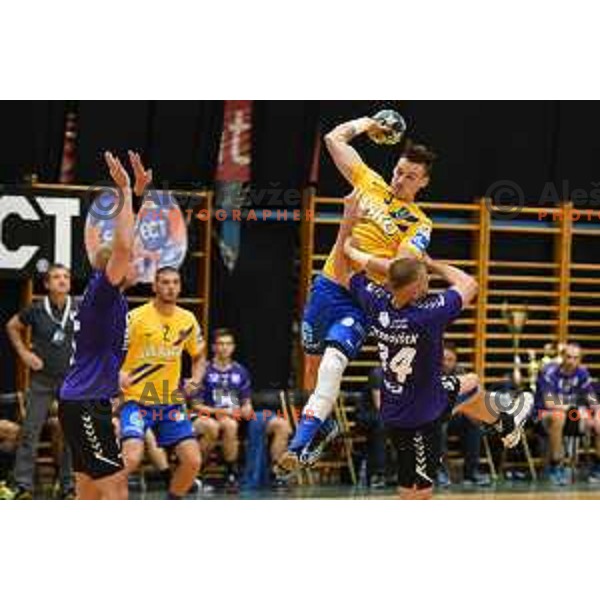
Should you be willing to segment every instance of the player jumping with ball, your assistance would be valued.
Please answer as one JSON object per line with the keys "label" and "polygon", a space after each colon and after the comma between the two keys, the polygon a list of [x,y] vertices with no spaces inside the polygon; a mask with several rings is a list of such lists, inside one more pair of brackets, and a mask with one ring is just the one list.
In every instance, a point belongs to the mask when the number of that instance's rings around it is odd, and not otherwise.
{"label": "player jumping with ball", "polygon": [[[429,245],[432,223],[415,204],[415,197],[428,185],[434,156],[426,147],[414,145],[406,148],[395,166],[390,184],[365,164],[358,153],[349,142],[365,132],[378,143],[397,142],[405,128],[402,117],[392,111],[383,111],[373,118],[365,117],[339,125],[325,136],[326,145],[338,169],[359,196],[364,217],[353,227],[353,235],[360,249],[379,257],[420,256]],[[317,433],[331,412],[340,390],[342,376],[350,360],[357,356],[365,339],[367,331],[367,319],[363,309],[336,279],[337,261],[334,247],[321,273],[313,282],[310,298],[304,312],[302,327],[302,341],[312,379],[318,366],[316,385],[306,405],[295,435],[286,453],[278,463],[281,470],[288,473],[297,469],[300,464],[309,464],[315,460],[314,449],[311,445]],[[373,279],[381,283],[386,279],[374,273]]]}

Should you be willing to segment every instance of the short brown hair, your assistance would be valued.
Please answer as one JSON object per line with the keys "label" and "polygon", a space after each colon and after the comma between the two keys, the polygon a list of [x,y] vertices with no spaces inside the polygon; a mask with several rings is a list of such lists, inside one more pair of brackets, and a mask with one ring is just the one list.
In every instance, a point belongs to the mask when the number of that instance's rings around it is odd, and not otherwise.
{"label": "short brown hair", "polygon": [[458,352],[456,344],[452,341],[448,340],[444,340],[443,345],[444,350],[450,351],[451,352],[456,356],[458,356]]}
{"label": "short brown hair", "polygon": [[213,335],[213,342],[216,343],[218,339],[225,337],[231,337],[234,343],[235,343],[235,338],[234,334],[232,330],[227,328],[219,328],[214,330]]}
{"label": "short brown hair", "polygon": [[180,276],[179,270],[175,267],[173,266],[168,265],[160,267],[156,270],[155,275],[155,282],[159,279],[161,275],[165,274],[174,273]]}
{"label": "short brown hair", "polygon": [[416,258],[408,257],[395,259],[390,266],[388,276],[390,286],[392,290],[398,290],[417,280],[419,275],[425,268],[423,262]]}
{"label": "short brown hair", "polygon": [[425,169],[427,176],[431,174],[433,164],[437,157],[434,152],[429,149],[424,145],[420,144],[414,144],[410,139],[406,145],[400,157],[406,158],[410,162],[422,165]]}
{"label": "short brown hair", "polygon": [[47,269],[43,276],[43,281],[46,285],[48,283],[51,275],[54,271],[61,270],[66,271],[70,276],[71,272],[70,269],[62,263],[53,263]]}

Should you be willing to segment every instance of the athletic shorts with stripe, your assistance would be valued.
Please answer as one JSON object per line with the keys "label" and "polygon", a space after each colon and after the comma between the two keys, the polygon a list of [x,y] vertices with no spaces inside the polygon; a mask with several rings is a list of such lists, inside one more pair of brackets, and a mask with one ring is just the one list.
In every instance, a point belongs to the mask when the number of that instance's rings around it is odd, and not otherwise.
{"label": "athletic shorts with stripe", "polygon": [[65,439],[71,450],[73,458],[73,470],[77,473],[83,473],[94,479],[98,479],[112,475],[124,469],[120,445],[116,438],[112,422],[112,406],[110,400],[90,400],[88,401],[60,401],[59,406],[59,417]]}
{"label": "athletic shorts with stripe", "polygon": [[386,433],[396,451],[398,459],[398,486],[405,488],[425,489],[433,486],[439,465],[439,449],[440,423],[438,419],[434,422],[424,425],[416,429],[403,429],[390,426],[386,427]]}

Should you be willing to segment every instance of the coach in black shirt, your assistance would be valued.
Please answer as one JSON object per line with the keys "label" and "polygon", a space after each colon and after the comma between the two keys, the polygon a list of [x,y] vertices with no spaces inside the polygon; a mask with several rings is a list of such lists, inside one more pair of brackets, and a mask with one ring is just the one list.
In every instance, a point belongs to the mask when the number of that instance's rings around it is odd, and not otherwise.
{"label": "coach in black shirt", "polygon": [[[17,452],[15,468],[16,498],[27,499],[32,497],[35,466],[35,454],[41,431],[68,368],[73,350],[74,321],[75,307],[70,294],[70,272],[66,267],[57,264],[50,267],[45,276],[47,295],[33,303],[11,318],[7,325],[7,333],[19,357],[30,370],[30,387],[27,393],[26,414],[22,432],[22,439]],[[72,487],[70,461],[70,456],[66,448],[59,453],[61,497],[69,497]],[[31,329],[31,350],[25,343],[23,337],[27,328]],[[60,437],[60,433],[55,431],[55,437]]]}

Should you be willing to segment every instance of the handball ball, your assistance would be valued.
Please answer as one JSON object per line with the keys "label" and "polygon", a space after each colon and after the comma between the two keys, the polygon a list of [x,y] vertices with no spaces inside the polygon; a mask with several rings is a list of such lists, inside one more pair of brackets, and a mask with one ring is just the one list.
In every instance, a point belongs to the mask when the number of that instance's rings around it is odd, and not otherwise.
{"label": "handball ball", "polygon": [[372,118],[379,123],[389,128],[389,131],[378,131],[368,132],[369,138],[377,144],[393,145],[399,143],[406,130],[406,124],[402,116],[394,110],[387,109],[377,112]]}

